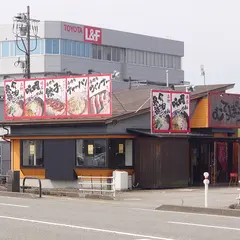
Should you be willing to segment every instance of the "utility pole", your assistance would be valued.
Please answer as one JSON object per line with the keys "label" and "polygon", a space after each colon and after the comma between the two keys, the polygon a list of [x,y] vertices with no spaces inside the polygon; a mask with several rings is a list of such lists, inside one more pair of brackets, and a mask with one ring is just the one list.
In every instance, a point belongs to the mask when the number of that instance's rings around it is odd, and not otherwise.
{"label": "utility pole", "polygon": [[30,8],[31,7],[27,6],[27,46],[26,61],[26,74],[27,78],[31,78],[30,59],[30,51],[31,53],[30,45],[31,41],[30,40],[30,26],[31,28],[30,23]]}
{"label": "utility pole", "polygon": [[[24,73],[24,77],[27,78],[31,78],[31,63],[30,58],[31,54],[37,47],[38,41],[37,43],[38,35],[37,37],[38,31],[38,24],[40,21],[36,19],[31,19],[30,16],[30,8],[31,7],[27,6],[27,12],[25,13],[18,13],[13,19],[13,32],[16,38],[16,45],[19,50],[25,53],[25,61],[20,60],[16,61],[14,65],[22,67]],[[31,47],[31,40],[34,39],[35,41],[35,45],[32,49]],[[19,42],[20,41],[24,47],[20,47]]]}

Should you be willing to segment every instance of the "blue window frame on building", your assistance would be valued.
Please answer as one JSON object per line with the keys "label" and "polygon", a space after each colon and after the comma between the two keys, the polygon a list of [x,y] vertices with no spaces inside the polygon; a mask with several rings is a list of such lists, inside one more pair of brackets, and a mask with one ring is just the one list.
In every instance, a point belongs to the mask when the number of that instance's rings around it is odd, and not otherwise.
{"label": "blue window frame on building", "polygon": [[45,42],[45,53],[48,54],[59,54],[60,50],[59,52],[60,43],[59,45],[59,39],[46,39]]}
{"label": "blue window frame on building", "polygon": [[63,40],[62,38],[61,43],[61,54],[65,55],[74,56],[82,57],[86,57],[88,58],[92,56],[92,44],[88,43],[81,42],[69,40]]}
{"label": "blue window frame on building", "polygon": [[73,56],[77,56],[76,45],[76,41],[72,41],[71,55]]}
{"label": "blue window frame on building", "polygon": [[25,54],[24,51],[26,51],[26,50],[22,41],[20,40],[13,42],[14,46],[15,44],[15,49],[13,49],[13,56],[20,56]]}
{"label": "blue window frame on building", "polygon": [[10,48],[9,46],[10,42],[9,41],[5,41],[3,42],[2,43],[2,57],[8,57],[10,54],[10,50],[9,52]]}
{"label": "blue window frame on building", "polygon": [[61,40],[61,54],[66,55],[67,51],[66,50],[66,40]]}
{"label": "blue window frame on building", "polygon": [[86,43],[85,44],[85,57],[92,57],[92,44]]}
{"label": "blue window frame on building", "polygon": [[80,55],[81,57],[85,57],[85,44],[81,42],[80,45]]}
{"label": "blue window frame on building", "polygon": [[[24,43],[20,40],[16,41],[5,41],[1,43],[2,48],[1,55],[2,57],[6,57],[21,56],[25,55],[26,50],[24,46]],[[31,54],[44,54],[44,40],[42,39],[32,39],[30,42],[30,46]],[[25,45],[26,47],[26,42]]]}
{"label": "blue window frame on building", "polygon": [[[18,56],[25,55],[25,52],[26,50],[22,41],[20,40],[19,39],[17,43],[16,41],[12,42],[14,46],[12,47],[11,48],[13,49],[11,55],[14,56]],[[43,48],[42,44],[43,40],[37,39],[32,39],[30,42],[30,46],[31,54],[42,54],[42,50]],[[19,50],[22,49],[23,51]],[[26,42],[25,45],[26,47]],[[18,43],[18,47],[17,45]]]}
{"label": "blue window frame on building", "polygon": [[71,55],[71,51],[72,53],[71,49],[72,45],[72,41],[71,40],[67,40],[66,49],[67,50],[66,53],[67,55]]}

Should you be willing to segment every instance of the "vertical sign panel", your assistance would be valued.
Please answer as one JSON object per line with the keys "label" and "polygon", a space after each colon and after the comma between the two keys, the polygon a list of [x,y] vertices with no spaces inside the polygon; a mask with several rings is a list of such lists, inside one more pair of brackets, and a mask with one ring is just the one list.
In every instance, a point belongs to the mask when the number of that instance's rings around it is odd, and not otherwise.
{"label": "vertical sign panel", "polygon": [[151,130],[153,133],[172,132],[190,132],[190,94],[187,92],[178,92],[168,91],[156,90],[152,90],[151,93]]}
{"label": "vertical sign panel", "polygon": [[68,114],[69,116],[84,115],[88,114],[88,77],[75,77],[71,78],[67,78],[67,108]]}
{"label": "vertical sign panel", "polygon": [[42,79],[33,79],[29,80],[26,80],[24,86],[25,96],[24,115],[24,116],[29,117],[34,117],[32,118],[39,117],[43,117],[44,115],[44,80]]}
{"label": "vertical sign panel", "polygon": [[170,122],[171,106],[171,99],[170,92],[167,92],[159,90],[152,90],[151,97],[151,123],[152,127],[151,128],[154,133],[164,132],[168,132],[170,131],[170,127],[171,121]]}
{"label": "vertical sign panel", "polygon": [[24,114],[24,80],[5,80],[4,85],[4,108],[5,118],[8,119],[22,118]]}
{"label": "vertical sign panel", "polygon": [[45,103],[46,111],[46,116],[49,117],[53,117],[57,116],[58,117],[62,117],[66,116],[66,79],[64,78],[60,78],[58,79],[46,79]]}
{"label": "vertical sign panel", "polygon": [[112,112],[112,107],[111,90],[112,86],[111,85],[111,75],[105,75],[103,76],[100,75],[96,76],[90,76],[89,79],[89,114],[94,115],[110,115]]}
{"label": "vertical sign panel", "polygon": [[190,94],[186,92],[172,92],[171,110],[171,130],[174,132],[189,132],[190,130],[190,113],[189,109],[190,103],[189,104],[190,98]]}

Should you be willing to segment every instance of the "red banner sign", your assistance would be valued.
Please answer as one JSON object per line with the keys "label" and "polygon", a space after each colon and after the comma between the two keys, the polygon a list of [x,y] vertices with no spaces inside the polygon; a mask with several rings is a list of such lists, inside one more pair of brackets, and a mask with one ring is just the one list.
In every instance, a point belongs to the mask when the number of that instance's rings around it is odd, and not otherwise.
{"label": "red banner sign", "polygon": [[152,90],[151,93],[151,130],[153,133],[172,132],[190,132],[190,96],[189,92],[176,92],[172,91]]}
{"label": "red banner sign", "polygon": [[4,84],[5,88],[4,105],[5,120],[40,118],[40,119],[51,118],[77,118],[91,116],[110,116],[112,113],[112,89],[111,74],[105,75],[89,75],[69,77],[29,79],[17,80],[5,80]]}
{"label": "red banner sign", "polygon": [[84,42],[89,42],[95,44],[102,44],[102,29],[100,28],[92,27],[88,26],[84,26]]}

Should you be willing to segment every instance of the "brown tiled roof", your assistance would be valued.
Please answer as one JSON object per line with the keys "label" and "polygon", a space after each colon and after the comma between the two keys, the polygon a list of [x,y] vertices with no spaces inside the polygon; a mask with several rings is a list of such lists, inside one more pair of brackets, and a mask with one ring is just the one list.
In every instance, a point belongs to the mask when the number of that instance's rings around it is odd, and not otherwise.
{"label": "brown tiled roof", "polygon": [[[233,88],[235,84],[214,84],[212,85],[197,85],[194,87],[194,91],[192,92],[191,93],[192,98],[196,98],[201,97],[204,95],[207,95],[208,92],[219,91],[225,91],[225,90]],[[176,87],[175,90],[178,91],[185,91],[186,88],[184,87]]]}
{"label": "brown tiled roof", "polygon": [[[108,120],[122,118],[127,118],[134,115],[139,114],[143,112],[149,111],[150,103],[150,89],[166,89],[166,87],[157,86],[143,86],[145,87],[122,90],[122,91],[113,92],[112,97],[112,117],[90,117],[75,119],[55,119],[47,120],[49,119],[41,120],[30,120],[8,121],[0,122],[0,125],[12,125],[35,124],[69,124],[69,123],[73,124],[84,123],[104,123]],[[219,91],[228,89],[233,87],[235,84],[217,84],[215,85],[195,86],[194,92],[191,92],[191,98],[193,99],[197,98],[202,97],[211,91]],[[174,90],[179,91],[185,91],[185,87],[179,87]]]}

